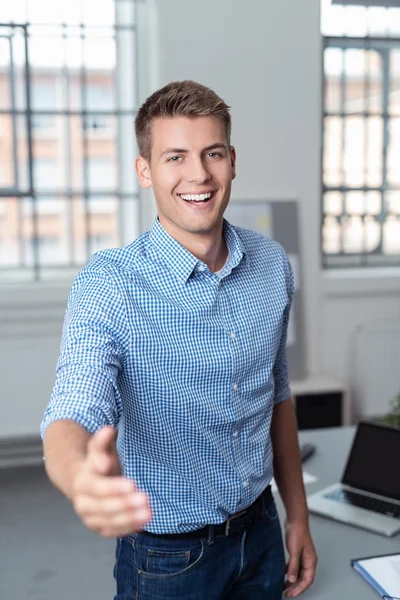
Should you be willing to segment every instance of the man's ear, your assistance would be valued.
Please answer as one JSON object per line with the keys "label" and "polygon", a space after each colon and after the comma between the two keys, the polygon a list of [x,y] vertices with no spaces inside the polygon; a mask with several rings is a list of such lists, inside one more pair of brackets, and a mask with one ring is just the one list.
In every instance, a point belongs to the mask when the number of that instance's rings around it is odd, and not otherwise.
{"label": "man's ear", "polygon": [[136,157],[135,165],[136,171],[140,185],[141,187],[146,188],[150,188],[152,185],[151,175],[150,168],[149,164],[145,158],[141,156]]}
{"label": "man's ear", "polygon": [[236,175],[236,151],[234,146],[230,146],[231,165],[232,167],[232,180],[235,179]]}

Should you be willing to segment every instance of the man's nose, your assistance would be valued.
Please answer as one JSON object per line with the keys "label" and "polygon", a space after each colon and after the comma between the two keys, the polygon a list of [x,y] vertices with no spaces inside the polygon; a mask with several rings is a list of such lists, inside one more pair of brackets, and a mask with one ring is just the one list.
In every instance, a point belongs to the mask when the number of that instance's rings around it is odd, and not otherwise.
{"label": "man's nose", "polygon": [[185,178],[188,182],[200,184],[208,181],[212,178],[204,163],[200,158],[188,161],[186,168],[185,174]]}

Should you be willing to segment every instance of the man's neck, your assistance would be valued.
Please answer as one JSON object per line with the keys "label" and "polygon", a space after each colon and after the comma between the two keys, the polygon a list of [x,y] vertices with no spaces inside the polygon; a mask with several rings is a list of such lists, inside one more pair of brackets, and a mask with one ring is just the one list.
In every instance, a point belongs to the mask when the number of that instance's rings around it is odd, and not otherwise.
{"label": "man's neck", "polygon": [[207,265],[212,272],[219,271],[225,265],[228,255],[228,249],[222,231],[222,223],[219,229],[208,234],[196,234],[174,229],[169,223],[165,223],[159,218],[161,224],[166,231],[192,254]]}

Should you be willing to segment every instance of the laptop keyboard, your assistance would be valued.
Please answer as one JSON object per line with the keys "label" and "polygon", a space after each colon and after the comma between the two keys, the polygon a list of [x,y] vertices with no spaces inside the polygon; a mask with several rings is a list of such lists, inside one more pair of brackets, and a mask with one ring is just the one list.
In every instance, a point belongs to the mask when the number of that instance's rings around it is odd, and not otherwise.
{"label": "laptop keyboard", "polygon": [[382,514],[400,519],[400,505],[370,497],[346,490],[342,489],[331,492],[324,497],[326,497],[341,502],[373,511],[374,512]]}

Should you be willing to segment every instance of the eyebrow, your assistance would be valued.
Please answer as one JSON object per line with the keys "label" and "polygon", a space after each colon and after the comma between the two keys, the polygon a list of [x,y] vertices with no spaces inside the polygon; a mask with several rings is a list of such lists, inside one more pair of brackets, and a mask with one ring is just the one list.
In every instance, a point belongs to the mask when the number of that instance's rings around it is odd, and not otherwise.
{"label": "eyebrow", "polygon": [[[221,142],[220,142],[213,144],[202,149],[202,152],[205,152],[219,148],[223,148],[227,151],[228,149],[227,145]],[[168,148],[160,154],[160,159],[163,155],[167,154],[174,153],[188,153],[188,150],[183,148]]]}

